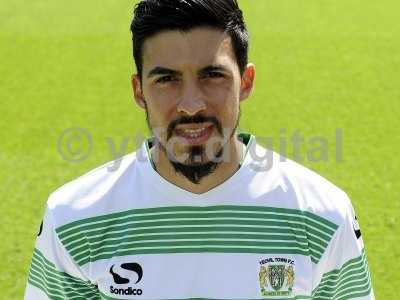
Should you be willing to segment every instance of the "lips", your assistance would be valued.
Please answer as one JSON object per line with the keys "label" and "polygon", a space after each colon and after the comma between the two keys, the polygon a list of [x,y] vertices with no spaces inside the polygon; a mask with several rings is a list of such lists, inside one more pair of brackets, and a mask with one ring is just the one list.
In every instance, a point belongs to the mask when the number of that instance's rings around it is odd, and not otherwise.
{"label": "lips", "polygon": [[183,138],[186,144],[194,145],[198,145],[203,143],[208,140],[212,133],[213,129],[213,125],[210,125],[204,124],[202,125],[198,125],[194,126],[192,125],[180,126],[180,127],[176,129],[176,133],[179,137]]}

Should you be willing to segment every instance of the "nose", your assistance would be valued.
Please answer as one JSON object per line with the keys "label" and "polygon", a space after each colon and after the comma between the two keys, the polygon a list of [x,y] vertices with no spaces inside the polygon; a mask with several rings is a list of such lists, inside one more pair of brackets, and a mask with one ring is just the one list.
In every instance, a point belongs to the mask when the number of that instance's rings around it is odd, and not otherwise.
{"label": "nose", "polygon": [[201,90],[198,83],[194,80],[187,80],[183,85],[181,94],[181,98],[178,104],[177,110],[179,114],[182,112],[188,115],[192,116],[206,109],[206,102],[204,98],[204,95]]}

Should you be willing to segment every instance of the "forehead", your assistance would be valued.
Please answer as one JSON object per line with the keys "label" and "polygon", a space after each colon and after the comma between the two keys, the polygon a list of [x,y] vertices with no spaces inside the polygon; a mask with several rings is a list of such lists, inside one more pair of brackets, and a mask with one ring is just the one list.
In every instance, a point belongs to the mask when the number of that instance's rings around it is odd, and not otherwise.
{"label": "forehead", "polygon": [[230,36],[221,30],[205,27],[199,27],[186,32],[175,30],[163,31],[146,40],[143,47],[143,70],[145,71],[157,66],[161,66],[176,69],[203,67],[207,65],[218,64],[234,67],[236,64],[235,57]]}

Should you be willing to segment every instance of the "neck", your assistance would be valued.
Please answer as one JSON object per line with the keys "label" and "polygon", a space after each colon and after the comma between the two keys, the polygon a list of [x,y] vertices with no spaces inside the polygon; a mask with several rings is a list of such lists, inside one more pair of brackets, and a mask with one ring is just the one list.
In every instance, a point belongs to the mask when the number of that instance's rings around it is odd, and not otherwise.
{"label": "neck", "polygon": [[[180,173],[177,173],[164,151],[162,151],[157,143],[151,148],[151,157],[158,157],[154,162],[156,169],[160,176],[161,176],[173,184],[183,189],[196,194],[202,194],[221,184],[233,175],[239,168],[242,157],[244,144],[238,140],[236,135],[234,135],[224,147],[224,152],[221,161],[213,172],[201,179],[199,183],[193,183]],[[230,159],[222,159],[225,157]]]}

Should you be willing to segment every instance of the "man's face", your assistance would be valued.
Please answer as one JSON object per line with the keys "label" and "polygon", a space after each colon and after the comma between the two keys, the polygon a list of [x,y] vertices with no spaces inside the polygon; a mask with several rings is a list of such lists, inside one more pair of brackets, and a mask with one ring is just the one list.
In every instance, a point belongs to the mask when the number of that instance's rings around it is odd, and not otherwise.
{"label": "man's face", "polygon": [[162,32],[146,40],[143,49],[143,62],[142,85],[138,76],[133,79],[136,102],[146,110],[149,126],[158,143],[171,159],[187,165],[205,164],[220,154],[222,149],[232,138],[239,121],[239,102],[247,97],[250,92],[249,82],[243,82],[235,57],[230,36],[214,28],[202,27],[185,32],[175,31],[168,31]]}

